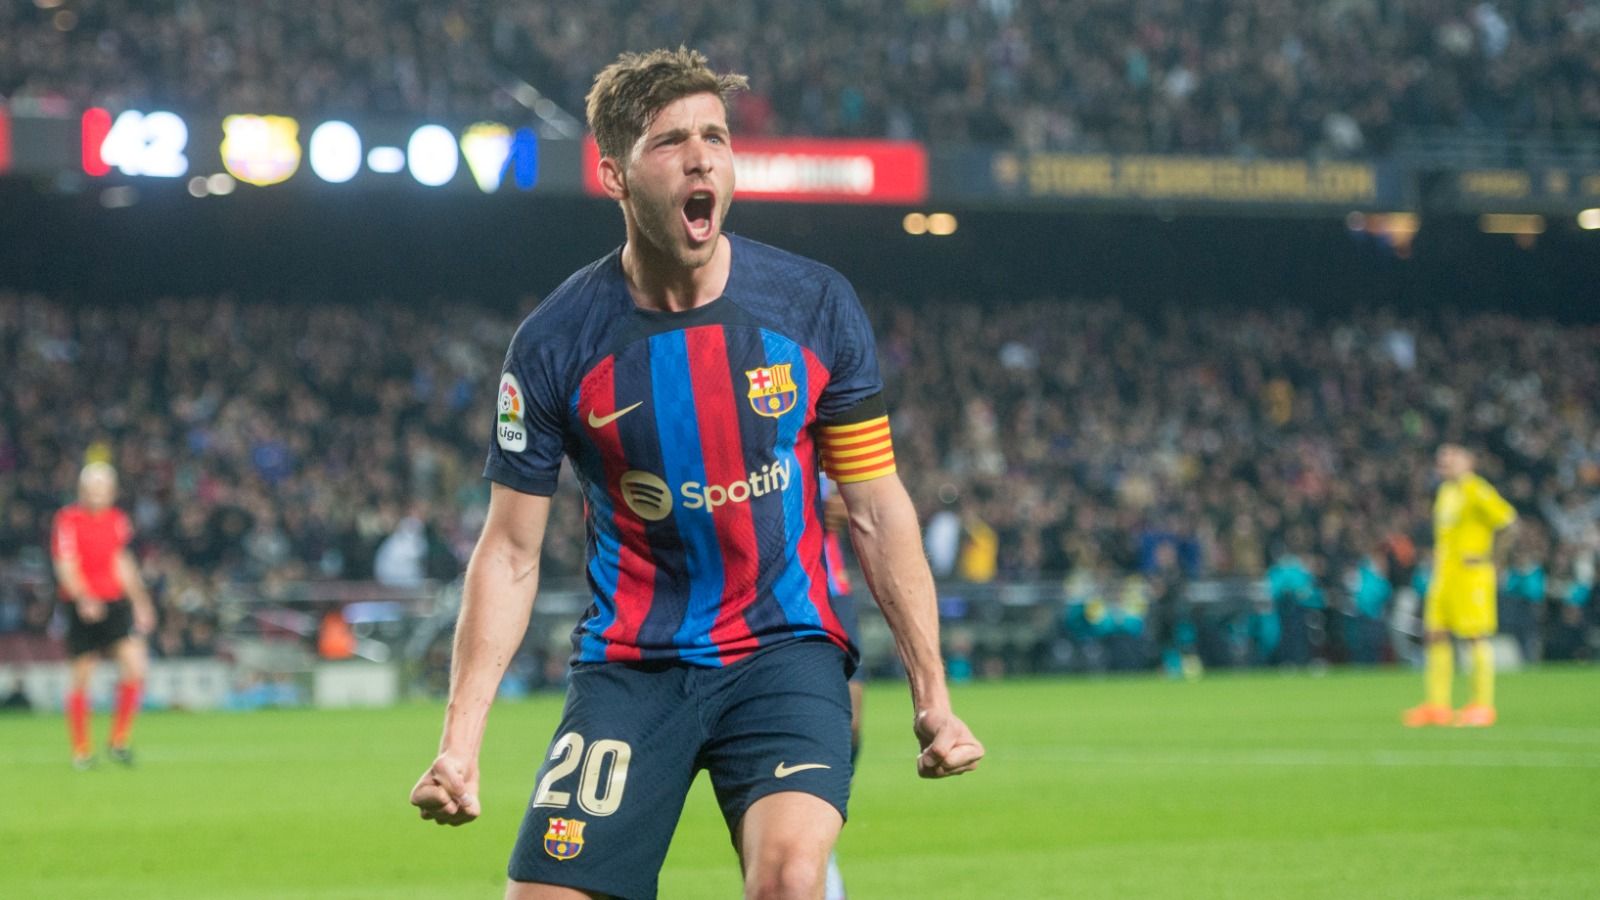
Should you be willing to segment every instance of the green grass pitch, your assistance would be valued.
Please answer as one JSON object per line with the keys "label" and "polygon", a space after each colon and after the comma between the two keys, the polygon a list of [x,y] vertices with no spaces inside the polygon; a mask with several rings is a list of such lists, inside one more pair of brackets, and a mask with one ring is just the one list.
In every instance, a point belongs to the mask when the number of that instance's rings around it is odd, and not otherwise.
{"label": "green grass pitch", "polygon": [[[988,745],[989,756],[978,773],[940,784],[916,779],[904,686],[876,684],[868,692],[867,740],[840,856],[853,898],[1245,898],[1600,897],[1600,669],[1574,667],[1503,676],[1500,685],[1502,723],[1488,730],[1404,730],[1397,715],[1421,690],[1421,676],[1407,672],[1219,676],[1192,684],[1150,679],[1018,681],[957,687],[956,705]],[[6,809],[0,820],[0,898],[454,898],[499,896],[507,852],[560,705],[555,696],[496,706],[483,758],[485,818],[463,829],[444,829],[416,819],[405,797],[431,756],[442,711],[434,704],[379,711],[149,714],[138,725],[139,767],[76,772],[68,766],[63,722],[54,716],[0,718],[0,760]],[[661,880],[666,898],[738,897],[737,864],[704,776],[694,789]]]}

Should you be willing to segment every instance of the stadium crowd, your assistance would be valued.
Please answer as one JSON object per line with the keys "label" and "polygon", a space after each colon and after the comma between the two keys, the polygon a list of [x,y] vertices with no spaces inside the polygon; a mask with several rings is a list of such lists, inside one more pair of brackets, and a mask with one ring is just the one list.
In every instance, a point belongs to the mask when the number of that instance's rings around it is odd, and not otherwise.
{"label": "stadium crowd", "polygon": [[89,105],[201,113],[274,112],[331,115],[387,114],[460,118],[527,116],[528,84],[580,120],[593,72],[623,50],[684,43],[705,50],[715,65],[750,74],[753,90],[735,103],[740,133],[868,136],[1001,143],[1033,149],[1118,152],[1359,155],[1383,151],[1399,129],[1420,126],[1512,128],[1539,131],[1600,129],[1600,6],[1571,0],[1014,0],[843,0],[790,4],[731,4],[694,0],[505,4],[475,0],[201,3],[190,0],[38,0],[0,5],[0,102],[67,112]]}
{"label": "stadium crowd", "polygon": [[[1401,594],[1426,590],[1434,446],[1449,439],[1481,448],[1487,474],[1524,515],[1508,546],[1507,624],[1530,653],[1579,654],[1584,621],[1592,620],[1596,557],[1600,545],[1600,331],[1495,315],[1425,320],[1374,313],[1329,321],[1295,313],[1173,307],[1156,316],[1135,315],[1118,303],[1037,301],[995,310],[964,303],[886,309],[879,336],[896,416],[897,450],[930,530],[930,556],[936,568],[973,580],[1024,581],[1067,574],[1068,630],[1099,645],[1115,667],[1118,642],[1129,667],[1176,648],[1227,661],[1307,663],[1315,656],[1372,661],[1389,654],[1381,638]],[[1205,634],[1183,586],[1196,578],[1242,579],[1262,585],[1267,605],[1252,616],[1228,618]]]}
{"label": "stadium crowd", "polygon": [[[973,584],[1060,583],[1069,608],[1059,630],[1131,665],[1208,639],[1184,611],[1184,585],[1201,577],[1267,584],[1265,618],[1237,623],[1257,662],[1307,660],[1302,611],[1339,609],[1382,622],[1400,591],[1426,576],[1432,448],[1451,437],[1482,448],[1487,474],[1524,515],[1509,544],[1507,596],[1527,601],[1505,616],[1513,631],[1546,615],[1556,648],[1597,604],[1589,602],[1600,545],[1600,330],[1499,316],[1418,320],[1373,312],[1325,322],[1297,313],[1184,308],[1143,316],[1113,301],[1039,300],[995,308],[957,301],[907,304],[872,297],[901,468],[926,523],[928,552],[938,575]],[[519,315],[461,303],[423,309],[387,302],[300,305],[207,298],[127,306],[82,305],[0,291],[0,357],[10,361],[0,389],[0,569],[40,577],[0,579],[0,631],[44,630],[52,612],[45,548],[52,513],[66,500],[85,459],[107,459],[119,468],[143,567],[160,600],[159,655],[207,654],[215,647],[218,603],[244,589],[268,598],[306,580],[370,580],[401,587],[457,575],[481,525],[488,493],[480,476],[500,358]],[[582,507],[572,489],[555,504],[542,568],[548,578],[577,577],[583,557]],[[1341,652],[1361,659],[1359,634]]]}

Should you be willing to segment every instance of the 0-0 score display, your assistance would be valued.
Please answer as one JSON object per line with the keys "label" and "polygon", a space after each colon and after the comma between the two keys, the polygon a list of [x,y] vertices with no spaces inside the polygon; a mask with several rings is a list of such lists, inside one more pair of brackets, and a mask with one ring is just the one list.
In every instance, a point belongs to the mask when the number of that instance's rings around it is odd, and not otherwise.
{"label": "0-0 score display", "polygon": [[374,129],[404,140],[370,141],[350,122],[327,120],[303,134],[298,120],[284,115],[231,115],[221,118],[220,139],[216,144],[196,136],[182,117],[169,111],[124,110],[115,116],[103,108],[90,108],[81,117],[81,168],[88,176],[103,177],[115,172],[134,177],[179,178],[215,165],[245,183],[263,187],[282,183],[297,173],[304,162],[318,180],[327,184],[344,184],[364,171],[378,176],[409,172],[412,181],[427,187],[441,187],[454,181],[460,168],[468,169],[473,183],[484,193],[496,192],[508,175],[519,190],[531,190],[538,181],[538,140],[530,128],[513,129],[498,122],[477,122],[456,133],[436,123],[405,129]]}

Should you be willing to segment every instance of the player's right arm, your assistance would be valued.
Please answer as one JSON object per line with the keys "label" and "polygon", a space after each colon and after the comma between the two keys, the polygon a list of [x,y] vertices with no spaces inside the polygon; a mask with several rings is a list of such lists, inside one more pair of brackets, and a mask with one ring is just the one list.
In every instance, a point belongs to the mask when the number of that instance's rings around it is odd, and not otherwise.
{"label": "player's right arm", "polygon": [[103,603],[86,592],[80,573],[76,557],[59,558],[54,561],[55,574],[62,590],[77,608],[80,619],[87,623],[99,622],[104,616],[105,612]]}
{"label": "player's right arm", "polygon": [[77,607],[79,618],[86,623],[98,623],[105,615],[104,604],[89,594],[81,572],[77,550],[77,540],[73,523],[58,513],[53,524],[51,546],[53,567],[61,592]]}
{"label": "player's right arm", "polygon": [[413,789],[410,802],[419,808],[422,818],[446,825],[464,825],[482,814],[478,794],[478,757],[491,705],[505,670],[523,641],[535,599],[541,548],[549,514],[550,497],[523,493],[498,483],[492,485],[490,503],[484,528],[468,564],[454,644],[449,698],[438,756]]}

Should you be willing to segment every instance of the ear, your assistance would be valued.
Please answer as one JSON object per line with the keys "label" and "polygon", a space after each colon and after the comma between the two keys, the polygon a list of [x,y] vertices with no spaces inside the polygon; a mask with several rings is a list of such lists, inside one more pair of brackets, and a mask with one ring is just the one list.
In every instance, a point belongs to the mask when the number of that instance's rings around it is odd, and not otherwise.
{"label": "ear", "polygon": [[602,187],[609,198],[616,201],[620,201],[626,198],[628,193],[625,175],[621,163],[609,157],[601,157],[597,167],[597,172]]}

